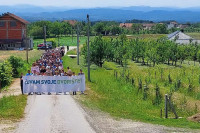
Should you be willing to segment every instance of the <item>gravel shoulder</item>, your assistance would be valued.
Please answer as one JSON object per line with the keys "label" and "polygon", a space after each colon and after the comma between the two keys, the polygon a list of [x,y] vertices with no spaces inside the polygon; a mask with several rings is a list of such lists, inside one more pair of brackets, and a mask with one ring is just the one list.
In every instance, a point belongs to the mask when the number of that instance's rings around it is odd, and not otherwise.
{"label": "gravel shoulder", "polygon": [[[97,133],[199,133],[200,131],[200,130],[185,129],[181,128],[167,127],[166,126],[150,124],[136,121],[126,119],[116,118],[115,118],[111,116],[107,113],[101,111],[97,109],[91,109],[81,104],[79,104],[86,114],[85,116],[87,120],[93,128]],[[79,96],[75,96],[76,101],[79,102],[80,98]]]}

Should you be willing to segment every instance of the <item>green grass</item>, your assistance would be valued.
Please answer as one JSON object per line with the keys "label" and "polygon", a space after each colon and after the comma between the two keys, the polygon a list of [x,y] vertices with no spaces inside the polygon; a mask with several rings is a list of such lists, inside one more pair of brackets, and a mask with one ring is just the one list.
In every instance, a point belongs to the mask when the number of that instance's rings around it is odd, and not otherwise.
{"label": "green grass", "polygon": [[77,55],[77,49],[72,49],[74,50],[70,50],[68,53],[67,51],[67,55]]}
{"label": "green grass", "polygon": [[[199,123],[192,122],[187,120],[187,116],[188,117],[196,113],[194,107],[195,103],[198,103],[199,93],[199,84],[197,78],[200,73],[197,67],[192,67],[185,64],[183,68],[175,67],[164,65],[160,65],[156,67],[148,67],[129,61],[128,69],[130,77],[135,79],[135,86],[132,86],[131,82],[126,82],[124,78],[119,74],[122,72],[123,68],[116,64],[112,62],[107,62],[102,66],[105,68],[99,68],[92,64],[91,74],[91,78],[92,82],[86,81],[88,88],[86,91],[87,95],[81,97],[80,101],[87,106],[93,108],[97,108],[103,111],[107,112],[111,115],[116,117],[129,119],[141,121],[149,123],[164,125],[169,126],[187,128],[200,129]],[[160,112],[161,108],[164,112],[164,94],[170,92],[170,88],[174,87],[174,83],[179,76],[183,83],[181,88],[173,93],[172,98],[178,115],[183,118],[177,119],[172,119],[174,116],[171,111],[169,115],[170,119],[160,118]],[[87,77],[87,69],[83,61],[83,57],[81,57],[81,64],[79,67],[76,63],[77,59],[72,59],[66,56],[63,58],[65,67],[70,66],[72,71],[79,72],[79,69],[82,68]],[[143,100],[143,91],[138,93],[138,78],[142,79],[144,86],[146,78],[152,82],[147,86],[149,87],[148,96],[147,100]],[[155,86],[156,82],[159,85],[162,96],[162,101],[160,105],[153,105],[152,103],[155,98]],[[188,93],[187,89],[188,85],[188,77],[194,78],[193,83],[195,87],[194,92]],[[168,75],[170,73],[173,81],[172,85],[168,83]],[[160,68],[164,69],[163,79],[161,80]],[[119,72],[117,80],[114,76],[114,70]],[[186,76],[181,76],[184,72],[185,69]],[[186,99],[186,103],[184,103],[184,98]],[[193,70],[195,73],[191,74]],[[154,76],[156,71],[156,77]],[[198,106],[199,109],[199,103]]]}
{"label": "green grass", "polygon": [[21,95],[17,96],[12,96],[4,97],[0,99],[0,120],[5,119],[9,119],[14,120],[18,119],[23,118],[24,114],[25,107],[27,102],[27,96]]}
{"label": "green grass", "polygon": [[[75,35],[72,40],[72,36],[67,36],[65,37],[60,37],[59,41],[61,46],[76,46],[77,44],[77,38]],[[166,36],[166,34],[141,34],[137,35],[128,35],[128,38],[132,39],[139,38],[148,38],[157,39],[161,37]],[[33,40],[34,44],[34,49],[37,49],[37,45],[44,42],[44,40],[42,39],[35,39]],[[87,39],[87,36],[81,36],[80,38],[79,36],[80,44],[81,45],[83,44],[86,43]],[[106,38],[110,38],[111,37],[116,38],[119,36],[103,36]],[[91,36],[90,39],[91,40],[95,37],[93,36]],[[57,40],[57,44],[58,43],[58,39],[57,38],[53,38]]]}
{"label": "green grass", "polygon": [[[153,39],[157,39],[162,37],[166,37],[168,35],[164,34],[136,34],[132,35],[128,35],[126,36],[130,39],[137,39],[135,38],[146,39],[144,38],[149,39],[147,38]],[[111,38],[109,37],[115,38],[119,37],[117,36],[103,36],[106,38]]]}
{"label": "green grass", "polygon": [[[64,46],[62,45],[67,46],[76,46],[77,44],[77,38],[78,37],[74,36],[72,41],[72,37],[68,36],[66,37],[60,37],[59,42],[60,42],[60,46]],[[38,44],[42,43],[45,41],[42,39],[35,39],[33,40],[34,44],[34,48],[36,49]],[[80,45],[86,43],[87,37],[85,36],[81,36],[80,38],[79,36],[80,44]],[[59,39],[55,38],[57,40],[57,44],[58,44],[58,40]],[[92,36],[91,39],[93,38]]]}

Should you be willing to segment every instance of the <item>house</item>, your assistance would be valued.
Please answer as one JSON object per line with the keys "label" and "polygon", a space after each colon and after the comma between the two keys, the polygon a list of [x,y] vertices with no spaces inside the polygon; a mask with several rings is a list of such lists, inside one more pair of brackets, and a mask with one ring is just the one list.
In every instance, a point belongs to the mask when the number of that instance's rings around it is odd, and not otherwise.
{"label": "house", "polygon": [[77,22],[76,20],[63,20],[63,22],[68,22],[70,25],[75,26]]}
{"label": "house", "polygon": [[188,35],[187,35],[181,31],[178,31],[174,32],[168,35],[167,37],[168,39],[173,41],[173,39],[176,43],[181,44],[183,44],[196,43],[200,44],[200,40],[195,39],[191,37]]}
{"label": "house", "polygon": [[188,27],[190,26],[186,24],[180,24],[178,27],[178,28],[183,29],[187,28]]}
{"label": "house", "polygon": [[133,24],[134,23],[120,23],[120,26],[118,27],[124,28],[131,29]]}
{"label": "house", "polygon": [[0,49],[10,50],[13,49],[25,48],[27,47],[31,48],[33,47],[33,43],[32,39],[27,38],[27,24],[29,24],[29,22],[11,13],[5,13],[0,16]]}
{"label": "house", "polygon": [[148,24],[147,22],[146,24],[142,24],[144,30],[151,30],[154,25],[155,27],[155,24],[151,23]]}
{"label": "house", "polygon": [[168,25],[168,29],[177,28],[178,27],[178,23],[174,21],[170,22]]}

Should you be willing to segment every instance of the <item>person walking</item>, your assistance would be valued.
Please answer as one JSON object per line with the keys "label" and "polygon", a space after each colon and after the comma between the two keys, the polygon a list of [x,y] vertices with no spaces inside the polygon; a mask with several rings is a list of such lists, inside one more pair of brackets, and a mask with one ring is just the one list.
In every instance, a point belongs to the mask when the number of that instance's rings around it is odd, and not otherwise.
{"label": "person walking", "polygon": [[[78,74],[80,77],[80,75],[84,75],[83,71],[82,70],[81,68],[80,71]],[[81,91],[81,94],[84,94],[84,91]]]}
{"label": "person walking", "polygon": [[22,95],[24,95],[23,90],[23,73],[21,73],[20,80],[21,91]]}
{"label": "person walking", "polygon": [[[73,91],[73,95],[76,95],[76,91]],[[75,76],[75,72],[73,72],[72,76]]]}
{"label": "person walking", "polygon": [[[26,75],[27,76],[31,76],[32,74],[29,69]],[[28,94],[29,95],[33,94],[32,93],[31,90]]]}

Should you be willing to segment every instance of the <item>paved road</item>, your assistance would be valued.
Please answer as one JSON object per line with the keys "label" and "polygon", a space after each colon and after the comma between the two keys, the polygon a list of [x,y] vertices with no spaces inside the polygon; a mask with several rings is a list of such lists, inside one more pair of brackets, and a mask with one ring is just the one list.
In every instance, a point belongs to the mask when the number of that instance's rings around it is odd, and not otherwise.
{"label": "paved road", "polygon": [[19,124],[18,128],[16,129],[16,133],[93,133],[94,131],[89,124],[85,118],[84,112],[74,100],[70,95],[34,95],[28,97],[28,104],[26,108],[26,114],[25,119],[21,122]]}

